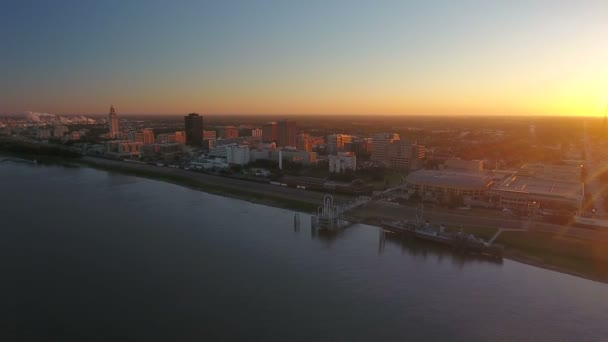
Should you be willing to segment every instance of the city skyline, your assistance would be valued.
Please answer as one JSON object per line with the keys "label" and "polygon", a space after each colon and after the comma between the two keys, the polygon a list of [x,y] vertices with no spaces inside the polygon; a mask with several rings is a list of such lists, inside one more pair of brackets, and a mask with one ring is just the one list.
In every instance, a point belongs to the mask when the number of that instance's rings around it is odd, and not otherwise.
{"label": "city skyline", "polygon": [[183,1],[177,6],[155,1],[59,2],[8,3],[0,16],[0,36],[7,47],[1,58],[5,76],[0,82],[0,113],[11,114],[29,111],[62,114],[106,114],[108,104],[114,104],[122,114],[168,114],[183,115],[194,111],[206,115],[229,114],[258,114],[287,116],[295,114],[366,115],[562,115],[603,116],[608,96],[608,47],[603,41],[608,32],[604,16],[608,9],[608,3],[596,1],[554,3],[549,1],[525,2],[470,1],[458,2],[389,2],[343,1],[295,3],[269,2],[247,2],[217,3]]}

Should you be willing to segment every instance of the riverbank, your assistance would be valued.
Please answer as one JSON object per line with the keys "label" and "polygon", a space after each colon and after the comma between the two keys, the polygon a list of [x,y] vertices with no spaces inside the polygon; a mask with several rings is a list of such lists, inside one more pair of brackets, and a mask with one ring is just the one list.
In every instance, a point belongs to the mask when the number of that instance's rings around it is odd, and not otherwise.
{"label": "riverbank", "polygon": [[[503,231],[495,242],[505,247],[504,257],[510,260],[583,278],[608,284],[608,252],[605,248],[605,241],[572,238],[564,236],[558,233],[552,233],[533,230],[529,231]],[[448,225],[448,230],[456,231],[462,229],[488,241],[496,232],[498,228],[484,227],[475,227]],[[381,219],[377,217],[360,217],[359,222],[381,228]]]}
{"label": "riverbank", "polygon": [[254,203],[280,208],[306,212],[312,212],[320,205],[322,196],[302,196],[303,190],[294,189],[230,178],[191,171],[136,163],[131,163],[88,157],[84,157],[76,164],[101,170],[162,181],[217,195],[243,200]]}
{"label": "riverbank", "polygon": [[[75,158],[47,157],[49,163],[75,167],[81,166],[167,182],[197,190],[269,206],[305,212],[312,212],[318,207],[324,194],[315,192],[200,173],[192,171],[89,157]],[[608,252],[604,250],[601,242],[589,240],[567,238],[558,234],[532,231],[528,232],[503,232],[496,242],[506,246],[505,257],[512,260],[593,280],[608,283]],[[465,230],[483,238],[488,239],[496,232],[496,228],[463,225]],[[375,212],[362,209],[361,222],[380,227],[379,221],[386,217]],[[338,196],[343,201],[349,200]]]}

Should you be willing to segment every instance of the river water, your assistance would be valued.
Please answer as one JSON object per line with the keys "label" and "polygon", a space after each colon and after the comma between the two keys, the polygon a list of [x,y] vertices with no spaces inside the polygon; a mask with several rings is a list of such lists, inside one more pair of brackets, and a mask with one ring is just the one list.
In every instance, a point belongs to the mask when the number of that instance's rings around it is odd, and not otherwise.
{"label": "river water", "polygon": [[155,341],[249,340],[270,341],[390,341],[402,340],[499,341],[606,341],[608,337],[608,285],[506,260],[500,263],[457,256],[433,246],[387,239],[382,245],[378,228],[356,224],[335,237],[312,236],[307,215],[302,215],[301,229],[294,231],[293,212],[203,193],[167,183],[87,169],[29,165],[8,162],[0,163],[0,264],[2,268],[2,307],[7,314],[0,328],[0,341],[109,341],[116,340]]}

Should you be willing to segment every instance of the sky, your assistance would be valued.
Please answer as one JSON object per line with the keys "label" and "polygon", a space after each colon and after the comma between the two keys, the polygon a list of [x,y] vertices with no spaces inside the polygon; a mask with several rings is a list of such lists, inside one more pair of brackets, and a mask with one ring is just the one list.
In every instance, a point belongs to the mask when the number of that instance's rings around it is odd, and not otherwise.
{"label": "sky", "polygon": [[194,111],[205,114],[283,114],[506,115],[603,115],[608,97],[608,1],[560,0],[401,1],[315,0],[256,1],[152,0],[56,0],[50,1],[0,0],[0,114],[33,111],[66,114],[106,113],[112,103],[119,113],[182,114]]}

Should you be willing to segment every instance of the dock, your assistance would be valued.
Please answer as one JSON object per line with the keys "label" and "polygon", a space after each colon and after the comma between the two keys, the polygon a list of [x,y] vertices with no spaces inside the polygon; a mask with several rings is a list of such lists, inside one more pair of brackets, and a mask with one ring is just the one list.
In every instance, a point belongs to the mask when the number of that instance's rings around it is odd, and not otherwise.
{"label": "dock", "polygon": [[488,241],[484,241],[476,237],[472,234],[461,232],[449,232],[445,231],[444,227],[434,228],[427,223],[401,221],[393,222],[386,222],[382,221],[381,226],[385,231],[405,237],[412,237],[418,239],[432,242],[449,247],[458,252],[482,255],[493,258],[502,259],[504,250],[504,246]]}

